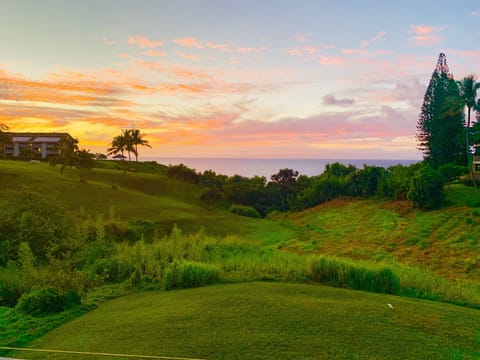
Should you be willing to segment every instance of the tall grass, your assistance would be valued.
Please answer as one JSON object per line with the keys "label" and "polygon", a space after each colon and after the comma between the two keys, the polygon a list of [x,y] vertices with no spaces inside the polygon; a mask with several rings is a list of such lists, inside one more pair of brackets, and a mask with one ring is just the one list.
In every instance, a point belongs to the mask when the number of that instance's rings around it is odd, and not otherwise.
{"label": "tall grass", "polygon": [[220,273],[220,267],[216,265],[187,261],[183,262],[174,262],[166,269],[164,279],[164,287],[166,290],[204,286],[218,281]]}
{"label": "tall grass", "polygon": [[[130,277],[133,285],[143,287],[154,286],[158,288],[177,288],[204,285],[218,280],[225,281],[276,280],[281,281],[313,281],[331,286],[379,293],[383,293],[448,302],[473,307],[480,307],[480,289],[477,284],[464,281],[453,282],[447,279],[440,278],[425,270],[405,266],[395,263],[369,262],[331,256],[307,256],[288,252],[284,252],[235,236],[218,237],[207,235],[203,229],[197,233],[185,235],[176,226],[170,236],[147,243],[141,241],[134,244],[123,243],[115,245],[115,258],[133,271]],[[215,273],[214,280],[200,280],[211,271]]]}
{"label": "tall grass", "polygon": [[322,256],[320,257],[311,257],[308,266],[308,272],[315,281],[333,286],[380,293],[398,294],[400,290],[400,282],[398,276],[388,267],[375,264],[371,264],[329,257]]}

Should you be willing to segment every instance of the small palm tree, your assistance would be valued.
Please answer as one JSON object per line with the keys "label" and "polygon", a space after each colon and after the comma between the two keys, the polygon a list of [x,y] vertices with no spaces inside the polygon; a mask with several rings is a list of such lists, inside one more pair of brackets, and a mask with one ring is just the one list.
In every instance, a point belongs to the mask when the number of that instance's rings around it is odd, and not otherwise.
{"label": "small palm tree", "polygon": [[80,175],[81,181],[86,181],[88,173],[89,174],[91,170],[91,169],[95,167],[96,163],[95,158],[94,160],[94,155],[89,152],[89,150],[83,149],[82,150],[78,150],[76,153],[75,160],[75,166],[78,170]]}
{"label": "small palm tree", "polygon": [[467,108],[467,112],[466,139],[467,155],[468,159],[468,163],[470,170],[471,178],[476,188],[476,186],[471,161],[471,154],[469,136],[470,136],[471,114],[472,109],[476,111],[480,110],[478,107],[478,104],[476,100],[477,92],[480,88],[480,83],[476,82],[476,79],[474,75],[471,75],[466,77],[460,81],[457,81],[462,108]]}
{"label": "small palm tree", "polygon": [[107,149],[107,154],[109,155],[121,153],[123,159],[125,150],[127,150],[127,140],[124,135],[123,132],[121,135],[117,136],[112,140],[111,147]]}
{"label": "small palm tree", "polygon": [[50,161],[50,165],[55,166],[58,164],[62,165],[60,172],[63,172],[67,166],[74,167],[76,160],[76,153],[78,150],[78,139],[73,138],[68,135],[60,140],[56,146],[59,153],[57,156],[52,157]]}
{"label": "small palm tree", "polygon": [[138,162],[138,145],[143,146],[151,147],[147,140],[146,140],[142,138],[146,135],[145,134],[141,134],[139,129],[130,129],[128,130],[129,134],[129,137],[134,149],[133,148],[133,153],[134,153],[136,157],[136,161]]}

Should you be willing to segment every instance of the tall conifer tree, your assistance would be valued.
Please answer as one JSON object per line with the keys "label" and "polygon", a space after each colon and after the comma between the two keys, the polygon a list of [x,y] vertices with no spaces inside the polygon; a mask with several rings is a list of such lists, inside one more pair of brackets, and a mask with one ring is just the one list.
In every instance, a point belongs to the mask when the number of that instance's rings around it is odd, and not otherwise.
{"label": "tall conifer tree", "polygon": [[464,130],[464,114],[454,111],[450,108],[456,106],[449,99],[460,96],[458,86],[449,71],[446,61],[445,53],[440,53],[436,67],[432,75],[426,91],[417,125],[417,135],[418,147],[423,153],[424,160],[428,161],[435,168],[443,164],[450,163],[461,164],[465,164],[465,152],[463,136]]}

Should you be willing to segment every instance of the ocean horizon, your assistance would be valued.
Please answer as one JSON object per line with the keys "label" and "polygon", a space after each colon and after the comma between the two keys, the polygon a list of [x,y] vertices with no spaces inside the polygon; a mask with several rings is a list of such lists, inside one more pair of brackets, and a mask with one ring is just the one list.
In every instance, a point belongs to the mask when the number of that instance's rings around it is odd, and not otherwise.
{"label": "ocean horizon", "polygon": [[299,172],[300,175],[314,176],[321,174],[324,170],[327,164],[338,162],[347,165],[353,165],[360,169],[365,165],[372,166],[378,166],[386,168],[397,165],[402,165],[407,166],[418,162],[422,160],[406,159],[401,160],[397,159],[327,159],[276,159],[266,158],[262,159],[250,158],[206,158],[184,157],[174,157],[142,156],[141,161],[155,161],[160,164],[169,165],[177,165],[182,164],[199,172],[210,170],[214,171],[218,174],[231,176],[235,175],[239,175],[247,177],[260,176],[264,176],[268,179],[274,174],[278,173],[280,169],[288,168]]}

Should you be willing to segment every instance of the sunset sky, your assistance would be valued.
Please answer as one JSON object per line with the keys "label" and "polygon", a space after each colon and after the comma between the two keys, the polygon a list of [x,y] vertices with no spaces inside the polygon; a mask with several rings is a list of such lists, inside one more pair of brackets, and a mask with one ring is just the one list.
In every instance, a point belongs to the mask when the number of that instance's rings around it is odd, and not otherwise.
{"label": "sunset sky", "polygon": [[80,147],[105,153],[113,137],[126,128],[140,128],[153,148],[141,150],[140,155],[171,157],[227,157],[363,159],[420,159],[422,154],[416,149],[415,135],[417,119],[425,90],[439,53],[444,51],[451,71],[457,80],[470,74],[480,75],[480,1],[382,1],[182,0],[161,1],[87,0],[0,0],[0,122],[9,125],[12,131],[50,131],[67,132],[79,139]]}

